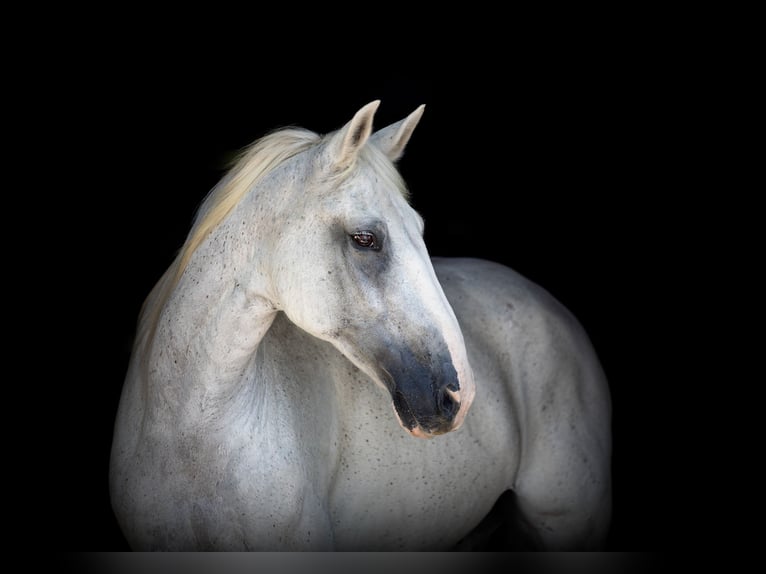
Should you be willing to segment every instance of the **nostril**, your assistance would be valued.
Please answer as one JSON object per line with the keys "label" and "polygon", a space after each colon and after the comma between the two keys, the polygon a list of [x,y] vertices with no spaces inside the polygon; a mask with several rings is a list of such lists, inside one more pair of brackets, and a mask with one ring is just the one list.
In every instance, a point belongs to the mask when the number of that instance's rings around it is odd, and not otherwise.
{"label": "nostril", "polygon": [[439,394],[439,403],[438,403],[440,414],[446,417],[453,417],[457,412],[459,408],[459,402],[454,398],[455,393],[449,389],[449,385],[442,388]]}

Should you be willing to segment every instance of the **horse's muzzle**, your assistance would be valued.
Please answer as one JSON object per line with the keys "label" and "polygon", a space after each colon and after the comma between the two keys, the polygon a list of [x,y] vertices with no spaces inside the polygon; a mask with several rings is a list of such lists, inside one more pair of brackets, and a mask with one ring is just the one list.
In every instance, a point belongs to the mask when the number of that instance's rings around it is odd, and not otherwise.
{"label": "horse's muzzle", "polygon": [[430,438],[456,429],[456,416],[460,409],[460,387],[456,373],[451,361],[441,361],[437,370],[420,363],[410,364],[399,373],[399,377],[394,376],[391,391],[394,409],[401,425],[414,436],[421,438]]}
{"label": "horse's muzzle", "polygon": [[[462,388],[462,381],[446,342],[437,332],[427,337],[419,337],[412,346],[400,342],[379,347],[374,354],[377,379],[390,393],[397,418],[402,427],[415,437],[428,438],[456,430],[462,423],[473,399],[472,380],[466,380],[467,388]],[[460,370],[465,377],[466,368]]]}

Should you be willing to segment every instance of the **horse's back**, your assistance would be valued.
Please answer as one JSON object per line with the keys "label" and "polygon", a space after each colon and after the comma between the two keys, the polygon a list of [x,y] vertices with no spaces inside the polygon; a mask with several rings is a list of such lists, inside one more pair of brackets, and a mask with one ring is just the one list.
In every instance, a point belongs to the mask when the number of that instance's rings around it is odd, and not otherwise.
{"label": "horse's back", "polygon": [[[546,547],[563,548],[600,546],[604,541],[611,514],[610,458],[611,454],[611,409],[608,385],[596,354],[586,333],[574,316],[546,291],[506,266],[479,259],[434,258],[434,268],[460,324],[477,384],[477,403],[482,392],[505,393],[516,432],[518,458],[513,466],[512,488],[516,494],[518,505]],[[470,415],[465,423],[477,425]]]}

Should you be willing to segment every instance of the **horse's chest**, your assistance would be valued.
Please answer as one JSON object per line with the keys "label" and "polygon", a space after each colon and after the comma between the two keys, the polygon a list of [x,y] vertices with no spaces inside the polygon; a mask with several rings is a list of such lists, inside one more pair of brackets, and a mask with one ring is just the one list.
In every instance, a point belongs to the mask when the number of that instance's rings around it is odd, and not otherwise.
{"label": "horse's chest", "polygon": [[329,511],[335,543],[339,548],[400,550],[417,549],[437,549],[451,547],[481,520],[504,489],[507,478],[501,455],[497,457],[497,464],[487,463],[486,453],[466,428],[431,440],[415,439],[394,425],[383,423],[377,429],[361,430],[340,454],[338,468],[332,483]]}

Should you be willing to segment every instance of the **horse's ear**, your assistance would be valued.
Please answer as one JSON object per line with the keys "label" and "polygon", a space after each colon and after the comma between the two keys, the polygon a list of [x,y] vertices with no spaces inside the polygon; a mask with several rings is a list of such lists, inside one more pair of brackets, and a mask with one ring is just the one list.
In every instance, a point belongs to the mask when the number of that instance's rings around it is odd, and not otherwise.
{"label": "horse's ear", "polygon": [[342,127],[334,136],[330,144],[331,160],[335,168],[342,171],[351,165],[360,149],[365,145],[372,131],[373,118],[381,100],[375,100],[362,107],[347,124]]}
{"label": "horse's ear", "polygon": [[402,156],[405,147],[408,142],[424,111],[426,105],[420,105],[417,109],[404,119],[379,130],[372,135],[371,140],[378,147],[388,156],[390,160],[395,162]]}

